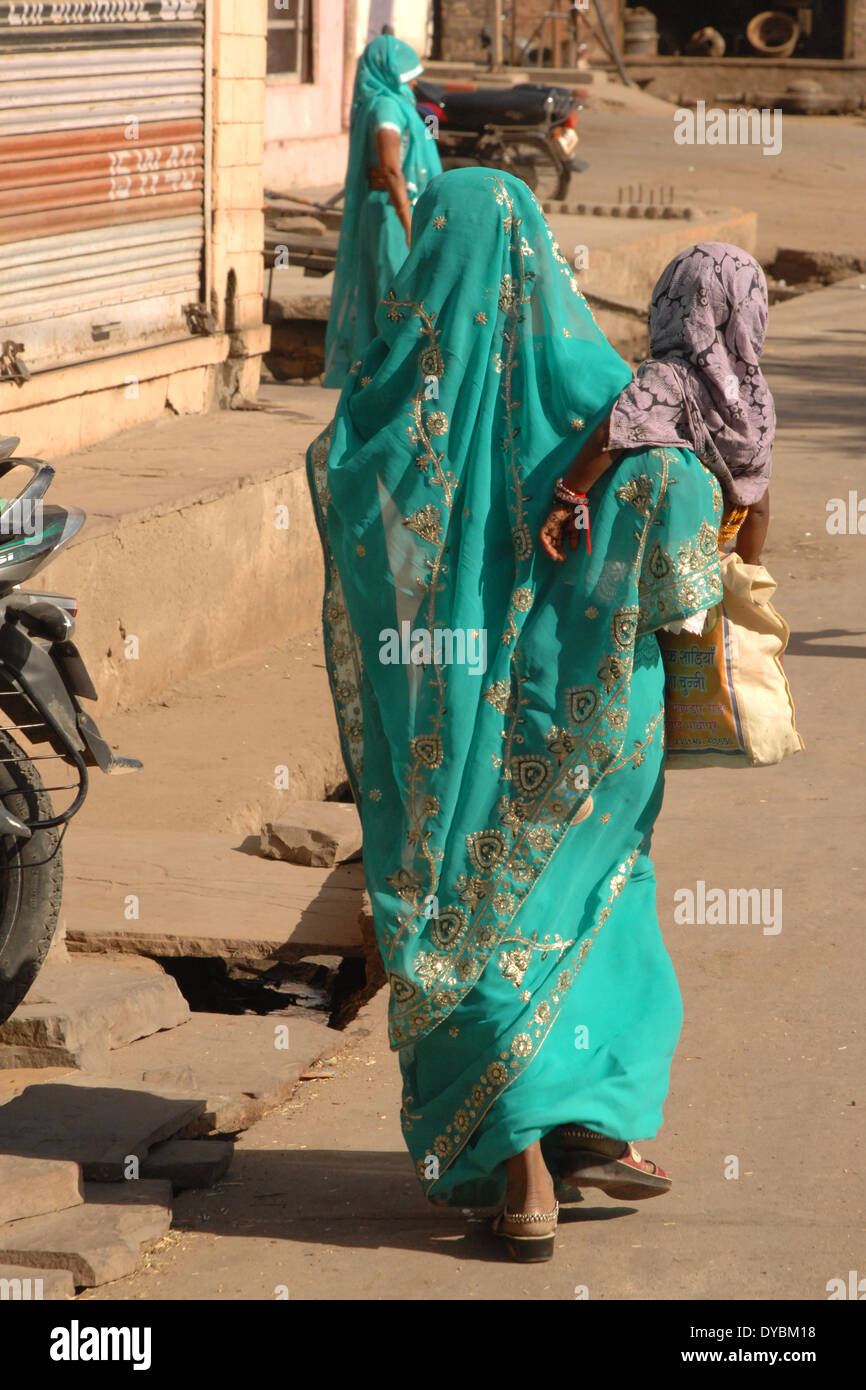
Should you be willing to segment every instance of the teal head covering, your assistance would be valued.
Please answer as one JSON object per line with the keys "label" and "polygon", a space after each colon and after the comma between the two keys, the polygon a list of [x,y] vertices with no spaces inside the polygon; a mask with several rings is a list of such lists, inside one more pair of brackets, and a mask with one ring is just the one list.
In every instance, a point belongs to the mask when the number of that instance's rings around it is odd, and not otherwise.
{"label": "teal head covering", "polygon": [[[347,369],[372,338],[372,304],[384,288],[384,284],[403,259],[407,249],[403,229],[385,193],[371,193],[367,171],[377,163],[375,133],[382,124],[394,126],[401,134],[402,167],[412,206],[430,178],[442,171],[436,144],[418,112],[407,81],[423,70],[415,49],[393,36],[382,35],[369,42],[357,66],[350,120],[350,145],[343,214],[334,278],[326,348],[326,386],[342,385]],[[370,219],[363,216],[370,200],[383,204]]]}
{"label": "teal head covering", "polygon": [[[632,375],[600,332],[532,192],[512,175],[466,168],[433,179],[414,211],[412,249],[378,307],[375,338],[345,385],[334,422],[308,451],[308,473],[326,561],[325,647],[346,765],[363,820],[365,873],[391,993],[390,1034],[404,1070],[404,1131],[427,1189],[456,1193],[545,1131],[549,1113],[643,1136],[656,1128],[679,1017],[678,997],[654,917],[650,872],[633,902],[626,891],[659,807],[663,677],[654,629],[718,599],[717,518],[721,498],[699,461],[676,450],[631,451],[589,491],[593,539],[558,566],[536,544],[558,478]],[[566,1081],[579,1063],[572,1034],[545,1049],[549,1101],[528,1109],[517,1084],[548,1036],[601,925],[614,955],[592,1012],[594,1078],[580,1115],[568,1115]],[[627,941],[623,952],[614,904],[619,897]],[[515,1115],[533,1131],[515,1141]],[[635,962],[623,979],[615,960]],[[639,1069],[630,1079],[625,1054]]]}
{"label": "teal head covering", "polygon": [[411,91],[406,84],[423,70],[418,54],[409,44],[391,35],[383,35],[375,38],[368,44],[360,58],[357,70],[353,96],[355,101],[368,101],[374,96],[384,93],[397,93],[413,101]]}

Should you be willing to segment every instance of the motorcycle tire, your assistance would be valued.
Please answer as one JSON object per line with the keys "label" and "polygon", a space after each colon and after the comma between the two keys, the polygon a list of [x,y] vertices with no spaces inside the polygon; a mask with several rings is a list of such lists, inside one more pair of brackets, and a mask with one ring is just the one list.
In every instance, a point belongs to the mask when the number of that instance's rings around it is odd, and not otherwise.
{"label": "motorcycle tire", "polygon": [[[27,840],[8,835],[0,836],[0,1025],[6,1021],[28,992],[46,956],[56,928],[61,904],[63,871],[59,829],[55,828],[37,831]],[[53,816],[51,799],[34,764],[8,732],[0,728],[0,799],[11,813],[26,823]]]}

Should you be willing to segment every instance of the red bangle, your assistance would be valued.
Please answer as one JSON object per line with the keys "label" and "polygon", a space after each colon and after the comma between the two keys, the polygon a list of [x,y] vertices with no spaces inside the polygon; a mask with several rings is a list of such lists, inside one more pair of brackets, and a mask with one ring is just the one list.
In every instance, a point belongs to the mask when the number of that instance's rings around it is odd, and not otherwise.
{"label": "red bangle", "polygon": [[586,494],[576,492],[571,489],[565,484],[564,480],[560,477],[555,483],[554,494],[560,501],[569,502],[586,501]]}

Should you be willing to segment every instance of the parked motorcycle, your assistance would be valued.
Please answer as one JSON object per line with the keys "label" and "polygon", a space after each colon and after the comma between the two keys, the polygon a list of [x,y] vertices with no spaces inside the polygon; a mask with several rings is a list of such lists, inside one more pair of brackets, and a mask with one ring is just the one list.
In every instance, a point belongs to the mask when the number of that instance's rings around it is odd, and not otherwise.
{"label": "parked motorcycle", "polygon": [[[40,570],[80,530],[86,518],[83,510],[42,503],[55,469],[41,460],[13,457],[18,438],[0,438],[0,479],[21,465],[34,475],[11,503],[3,500],[0,512],[0,1023],[4,1022],[26,995],[47,953],[58,920],[62,889],[62,840],[67,825],[86,799],[89,766],[112,774],[140,769],[138,759],[116,757],[79,701],[97,699],[97,693],[73,639],[77,601],[66,595],[21,590],[19,585]],[[74,774],[71,780],[45,783],[36,764],[67,765]],[[51,794],[60,793],[65,804],[56,810]],[[17,740],[23,733],[28,751]]]}
{"label": "parked motorcycle", "polygon": [[522,178],[539,197],[566,199],[573,172],[583,172],[590,165],[573,155],[578,143],[578,111],[582,108],[575,94],[564,87],[527,83],[497,90],[468,84],[442,84],[418,79],[414,85],[416,107],[438,142],[443,169],[479,164],[508,171]]}

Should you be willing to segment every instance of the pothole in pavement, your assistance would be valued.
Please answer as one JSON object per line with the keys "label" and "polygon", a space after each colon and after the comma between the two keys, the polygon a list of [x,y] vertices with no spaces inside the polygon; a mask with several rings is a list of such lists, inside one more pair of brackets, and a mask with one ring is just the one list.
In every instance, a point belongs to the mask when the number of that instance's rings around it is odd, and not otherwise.
{"label": "pothole in pavement", "polygon": [[319,954],[290,963],[276,962],[263,968],[248,962],[227,961],[221,957],[158,957],[159,964],[176,982],[191,1011],[223,1014],[294,1015],[301,1009],[327,1016],[328,1025],[336,1029],[345,1028],[369,995],[365,963],[362,958]]}

